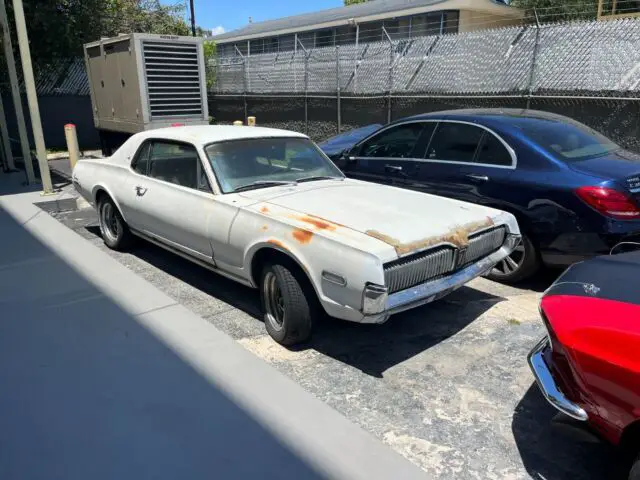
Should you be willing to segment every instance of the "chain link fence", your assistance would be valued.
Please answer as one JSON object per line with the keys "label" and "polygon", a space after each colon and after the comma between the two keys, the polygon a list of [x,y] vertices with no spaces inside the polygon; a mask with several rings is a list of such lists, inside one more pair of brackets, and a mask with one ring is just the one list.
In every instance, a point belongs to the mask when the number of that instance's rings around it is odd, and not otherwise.
{"label": "chain link fence", "polygon": [[535,108],[567,114],[602,131],[625,146],[640,151],[640,19],[628,19],[528,25],[457,34],[432,36],[318,48],[309,50],[299,46],[294,51],[247,56],[221,57],[216,62],[216,82],[211,91],[210,110],[218,122],[225,123],[255,115],[261,125],[277,126],[307,133],[317,141],[344,130],[372,123],[383,123],[409,115],[452,108],[495,107]]}

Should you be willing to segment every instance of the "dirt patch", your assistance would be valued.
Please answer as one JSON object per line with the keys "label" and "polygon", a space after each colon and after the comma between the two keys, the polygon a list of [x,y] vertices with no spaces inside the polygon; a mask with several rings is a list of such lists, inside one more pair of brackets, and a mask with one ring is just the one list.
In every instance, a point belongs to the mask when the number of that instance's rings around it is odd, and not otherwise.
{"label": "dirt patch", "polygon": [[386,243],[394,248],[399,256],[418,250],[421,250],[432,246],[444,243],[450,243],[457,247],[465,246],[469,244],[469,235],[474,233],[482,229],[490,227],[494,225],[493,219],[487,216],[484,220],[469,223],[455,228],[446,234],[427,238],[408,243],[403,243],[391,236],[374,230],[369,230],[365,232],[368,236],[376,238]]}
{"label": "dirt patch", "polygon": [[267,225],[263,225],[261,228],[262,231],[267,231],[269,227]]}

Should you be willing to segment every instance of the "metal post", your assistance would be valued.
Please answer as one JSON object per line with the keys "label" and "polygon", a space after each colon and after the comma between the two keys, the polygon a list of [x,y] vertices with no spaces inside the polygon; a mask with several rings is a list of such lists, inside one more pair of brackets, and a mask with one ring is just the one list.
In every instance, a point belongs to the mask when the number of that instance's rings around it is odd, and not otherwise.
{"label": "metal post", "polygon": [[195,17],[194,0],[190,0],[191,23],[192,35],[192,36],[196,37],[196,24]]}
{"label": "metal post", "polygon": [[3,162],[5,169],[10,171],[15,170],[15,166],[11,149],[10,141],[4,107],[1,95],[0,93],[0,130],[2,142],[3,150]]}
{"label": "metal post", "polygon": [[336,51],[336,83],[337,105],[337,133],[339,134],[341,131],[341,98],[340,75],[340,62],[339,49],[339,45],[336,45],[335,49]]}
{"label": "metal post", "polygon": [[387,123],[391,123],[392,112],[391,97],[391,93],[393,89],[393,81],[394,59],[394,45],[392,40],[383,25],[383,32],[387,39],[389,43],[390,47],[390,51],[388,73],[388,80],[387,103]]}
{"label": "metal post", "polygon": [[536,35],[534,48],[529,82],[527,99],[526,106],[527,109],[530,109],[532,93],[535,80],[535,73],[538,53],[540,40],[540,31],[541,29],[538,15],[536,10],[534,7],[534,13],[536,21]]}
{"label": "metal post", "polygon": [[28,184],[32,184],[36,183],[35,176],[31,159],[31,154],[22,104],[19,81],[17,75],[14,55],[6,10],[5,1],[0,0],[0,22],[3,33],[3,41],[5,57],[7,62],[8,71],[17,124],[22,153],[24,161]]}
{"label": "metal post", "polygon": [[308,78],[309,72],[308,68],[309,60],[309,53],[303,43],[298,39],[299,45],[302,49],[305,56],[304,67],[304,110],[305,130],[305,134],[309,134],[308,115]]}
{"label": "metal post", "polygon": [[359,41],[360,25],[356,23],[356,33],[355,50],[355,54],[354,77],[354,94],[357,94],[358,81],[358,74],[357,76],[359,57]]}
{"label": "metal post", "polygon": [[603,4],[604,0],[598,0],[597,13],[597,20],[600,20],[602,16],[603,10]]}
{"label": "metal post", "polygon": [[69,158],[70,165],[72,172],[75,167],[80,157],[80,152],[78,144],[76,128],[74,124],[66,124],[64,127],[65,136]]}
{"label": "metal post", "polygon": [[13,0],[14,12],[19,46],[22,62],[24,78],[32,125],[33,135],[35,142],[43,189],[43,194],[50,194],[54,193],[47,161],[46,150],[43,134],[31,59],[30,50],[22,0]]}

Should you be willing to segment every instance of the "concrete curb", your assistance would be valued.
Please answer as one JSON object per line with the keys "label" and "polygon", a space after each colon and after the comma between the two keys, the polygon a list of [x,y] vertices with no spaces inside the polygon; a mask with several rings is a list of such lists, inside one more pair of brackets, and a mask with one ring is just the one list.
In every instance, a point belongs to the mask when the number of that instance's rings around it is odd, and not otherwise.
{"label": "concrete curb", "polygon": [[[330,478],[349,479],[384,479],[395,478],[410,479],[427,478],[425,473],[375,438],[246,350],[229,337],[155,288],[104,252],[61,224],[33,204],[42,199],[37,192],[0,197],[0,205],[26,229],[94,285],[119,305],[211,383],[223,391],[283,443],[318,471]],[[281,478],[288,478],[284,464]],[[251,452],[247,451],[247,462],[251,457]]]}

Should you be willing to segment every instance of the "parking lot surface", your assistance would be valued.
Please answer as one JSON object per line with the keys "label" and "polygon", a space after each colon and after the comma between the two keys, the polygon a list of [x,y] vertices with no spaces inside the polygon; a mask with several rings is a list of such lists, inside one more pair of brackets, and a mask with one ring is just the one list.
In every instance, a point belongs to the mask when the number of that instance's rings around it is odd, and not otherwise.
{"label": "parking lot surface", "polygon": [[56,218],[91,242],[106,250],[117,260],[170,296],[232,337],[246,348],[291,378],[313,394],[376,436],[437,479],[585,479],[616,478],[619,461],[611,448],[586,436],[559,417],[538,392],[526,363],[526,354],[544,332],[536,310],[541,293],[554,279],[550,273],[522,288],[514,288],[478,279],[439,302],[395,316],[382,326],[360,325],[327,319],[319,326],[311,343],[302,348],[286,349],[275,343],[266,333],[261,319],[258,292],[239,285],[143,241],[128,253],[111,252],[102,244],[94,211],[88,207],[77,211],[53,214]]}

